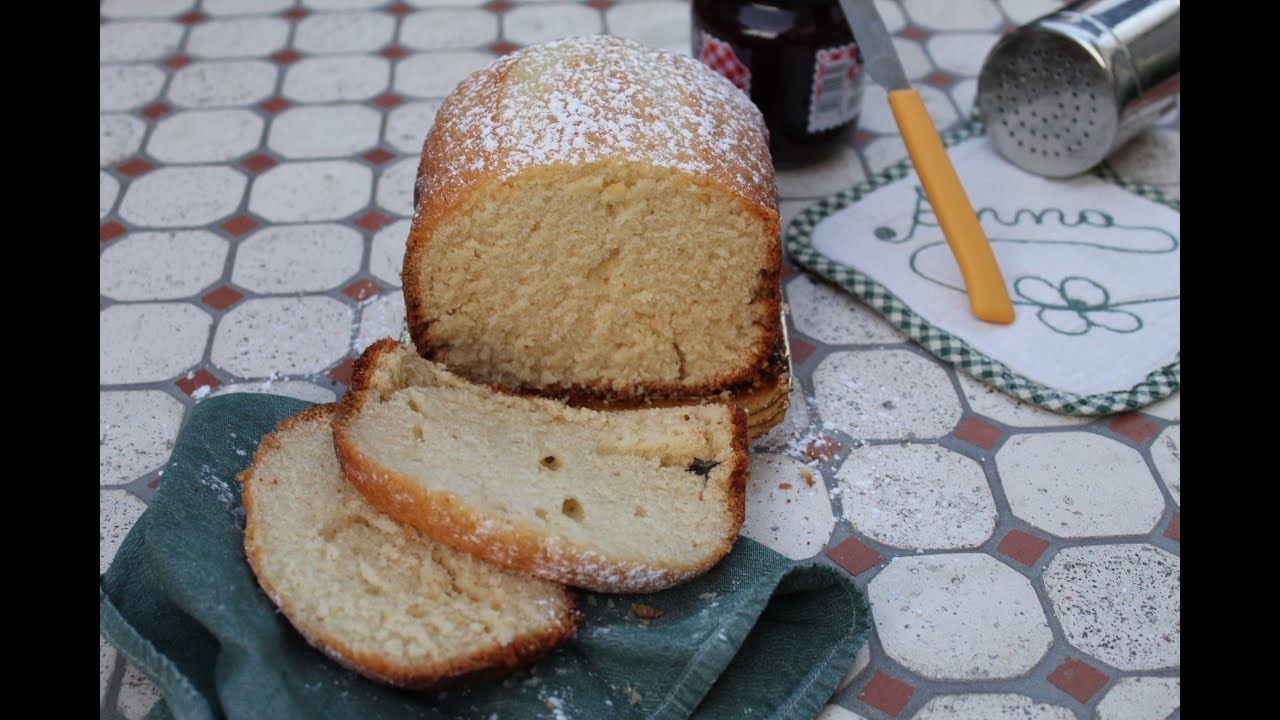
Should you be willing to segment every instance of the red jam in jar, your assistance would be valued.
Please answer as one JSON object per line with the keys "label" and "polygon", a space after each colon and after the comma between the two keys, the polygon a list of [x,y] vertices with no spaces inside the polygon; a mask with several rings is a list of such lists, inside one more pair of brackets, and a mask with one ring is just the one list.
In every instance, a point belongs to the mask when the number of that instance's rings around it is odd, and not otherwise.
{"label": "red jam in jar", "polygon": [[692,0],[692,54],[746,91],[763,114],[770,136],[770,149],[776,167],[811,164],[827,156],[857,125],[866,80],[862,58],[837,0]]}

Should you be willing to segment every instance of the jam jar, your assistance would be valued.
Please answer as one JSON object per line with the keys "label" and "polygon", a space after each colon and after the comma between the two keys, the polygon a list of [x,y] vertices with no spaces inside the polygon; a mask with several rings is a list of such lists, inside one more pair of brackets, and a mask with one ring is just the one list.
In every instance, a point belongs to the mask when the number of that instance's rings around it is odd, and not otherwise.
{"label": "jam jar", "polygon": [[692,54],[746,91],[762,113],[770,134],[770,150],[776,167],[807,165],[828,156],[858,123],[866,79],[861,55],[837,0],[692,0]]}

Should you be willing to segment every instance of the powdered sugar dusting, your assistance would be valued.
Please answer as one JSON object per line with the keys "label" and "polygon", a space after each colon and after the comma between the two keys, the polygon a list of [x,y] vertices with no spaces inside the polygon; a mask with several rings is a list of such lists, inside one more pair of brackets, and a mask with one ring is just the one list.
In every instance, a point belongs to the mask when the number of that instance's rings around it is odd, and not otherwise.
{"label": "powdered sugar dusting", "polygon": [[761,205],[773,205],[773,177],[762,116],[744,93],[694,58],[678,55],[614,36],[566,37],[500,58],[462,81],[441,106],[424,150],[432,171],[419,179],[419,188],[438,207],[451,206],[481,176],[505,181],[531,165],[578,165],[602,161],[641,162],[728,184],[734,191]]}

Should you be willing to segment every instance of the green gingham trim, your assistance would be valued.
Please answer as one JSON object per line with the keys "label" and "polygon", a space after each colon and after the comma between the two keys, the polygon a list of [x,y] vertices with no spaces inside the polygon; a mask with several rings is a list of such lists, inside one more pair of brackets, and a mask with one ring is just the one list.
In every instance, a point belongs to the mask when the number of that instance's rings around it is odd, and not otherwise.
{"label": "green gingham trim", "polygon": [[[801,211],[789,225],[784,237],[785,250],[795,263],[833,282],[857,296],[930,352],[959,370],[1016,398],[1058,413],[1087,416],[1104,415],[1143,407],[1171,395],[1180,387],[1180,352],[1177,360],[1152,372],[1141,382],[1129,390],[1090,395],[1063,392],[1036,382],[1011,370],[1002,363],[985,355],[955,336],[930,324],[885,287],[863,273],[831,260],[813,249],[810,235],[814,227],[824,218],[882,187],[906,177],[913,169],[909,156],[873,175],[867,181],[823,199]],[[1158,188],[1121,177],[1111,168],[1103,164],[1093,172],[1096,176],[1180,212],[1180,202]],[[962,126],[941,135],[944,144],[949,147],[983,132],[982,122],[975,114]]]}

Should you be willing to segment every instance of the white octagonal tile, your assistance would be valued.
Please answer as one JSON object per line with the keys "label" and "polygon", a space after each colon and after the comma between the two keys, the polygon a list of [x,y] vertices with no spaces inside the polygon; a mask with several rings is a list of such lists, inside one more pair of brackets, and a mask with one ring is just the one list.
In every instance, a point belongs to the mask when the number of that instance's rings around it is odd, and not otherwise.
{"label": "white octagonal tile", "polygon": [[268,146],[286,158],[307,158],[342,157],[356,154],[377,144],[382,122],[381,114],[371,108],[361,105],[294,106],[278,114],[272,121],[268,137]]}
{"label": "white octagonal tile", "polygon": [[351,349],[359,353],[376,341],[383,338],[399,339],[405,326],[405,305],[403,293],[397,292],[390,292],[368,301],[361,307],[356,336]]}
{"label": "white octagonal tile", "polygon": [[184,303],[158,303],[154,304],[119,304],[100,311],[100,384],[124,384],[156,382],[172,378],[199,362],[207,342],[211,318],[197,307]]}
{"label": "white octagonal tile", "polygon": [[814,720],[866,720],[865,716],[858,714],[832,702],[824,706]]}
{"label": "white octagonal tile", "polygon": [[203,11],[214,16],[224,16],[274,13],[284,9],[293,4],[293,0],[203,0],[200,5]]}
{"label": "white octagonal tile", "polygon": [[[867,83],[859,123],[860,127],[871,132],[892,135],[899,134],[886,93],[880,86],[874,83]],[[942,131],[949,127],[958,120],[959,116],[946,93],[932,86],[917,84],[915,88],[919,94],[935,127]]]}
{"label": "white octagonal tile", "polygon": [[331,53],[349,53],[374,51],[390,43],[395,31],[395,18],[384,12],[333,12],[308,15],[298,22],[292,46],[303,52],[320,54]]}
{"label": "white octagonal tile", "polygon": [[115,556],[123,539],[147,507],[143,502],[125,490],[100,490],[100,573],[105,573]]}
{"label": "white octagonal tile", "polygon": [[976,101],[977,82],[976,78],[964,78],[955,83],[949,90],[950,96],[959,110],[962,116],[967,116],[972,112],[976,105]]}
{"label": "white octagonal tile", "polygon": [[1176,503],[1180,504],[1180,426],[1170,426],[1159,434],[1151,447],[1152,459],[1161,478]]}
{"label": "white octagonal tile", "polygon": [[419,157],[407,157],[385,167],[381,172],[377,181],[376,198],[377,204],[388,211],[401,216],[411,216],[413,212],[413,191],[417,176]]}
{"label": "white octagonal tile", "polygon": [[409,14],[403,18],[398,36],[400,44],[409,48],[421,50],[432,50],[474,48],[486,45],[496,40],[498,32],[498,15],[482,9],[455,8],[422,11]]}
{"label": "white octagonal tile", "polygon": [[890,546],[910,549],[953,549],[979,546],[994,532],[998,514],[982,468],[977,462],[939,446],[914,444],[904,447],[900,445],[864,446],[852,449],[836,475],[841,484],[844,517],[860,532]]}
{"label": "white octagonal tile", "polygon": [[129,720],[143,720],[161,697],[160,693],[153,683],[130,663],[126,663],[117,702],[117,709]]}
{"label": "white octagonal tile", "polygon": [[1149,670],[1178,666],[1180,657],[1180,558],[1163,550],[1146,544],[1118,544],[1064,548],[1048,564],[1042,576],[1044,585],[1067,640],[1071,645],[1119,669],[1128,671]]}
{"label": "white octagonal tile", "polygon": [[195,0],[104,0],[99,7],[102,15],[113,18],[136,17],[164,17],[176,15],[192,8],[195,4]]}
{"label": "white octagonal tile", "polygon": [[166,77],[161,70],[149,65],[108,65],[100,67],[100,111],[105,112],[126,110],[138,107],[153,99],[159,93]]}
{"label": "white octagonal tile", "polygon": [[790,307],[793,321],[799,331],[824,343],[837,345],[905,342],[909,339],[878,314],[848,292],[804,273],[800,273],[787,282],[785,289],[786,300]]}
{"label": "white octagonal tile", "polygon": [[1082,417],[1059,414],[1023,402],[986,384],[974,379],[961,371],[957,374],[961,390],[973,411],[1011,426],[1020,428],[1078,425],[1082,425],[1092,421],[1093,417]]}
{"label": "white octagonal tile", "polygon": [[1063,3],[1059,0],[997,0],[1000,6],[1011,21],[1019,25],[1027,23],[1044,15],[1061,9]]}
{"label": "white octagonal tile", "polygon": [[100,635],[100,709],[104,702],[107,688],[116,663],[117,653],[116,648]]}
{"label": "white octagonal tile", "polygon": [[994,720],[1000,718],[1014,720],[1075,720],[1076,714],[1066,707],[1036,702],[1031,698],[1024,695],[1005,693],[972,693],[935,696],[914,715],[912,720]]}
{"label": "white octagonal tile", "polygon": [[1088,432],[1063,432],[1012,436],[997,453],[996,462],[1010,508],[1016,516],[1060,537],[1092,537],[1148,533],[1164,512],[1165,503],[1145,462],[1137,451],[1113,440]]}
{"label": "white octagonal tile", "polygon": [[[276,225],[260,230],[243,240],[238,248],[231,281],[247,289],[264,294],[316,292],[335,288],[360,270],[363,245],[361,234],[352,228],[334,224]],[[324,258],[324,262],[316,262],[315,258]]]}
{"label": "white octagonal tile", "polygon": [[264,172],[256,179],[250,192],[249,207],[251,211],[268,220],[275,222],[303,222],[343,218],[368,205],[372,173],[366,166],[350,161],[311,161],[283,163]]}
{"label": "white octagonal tile", "polygon": [[1142,413],[1152,415],[1173,422],[1180,422],[1180,391],[1176,391],[1171,395],[1162,400],[1140,409]]}
{"label": "white octagonal tile", "polygon": [[779,195],[784,198],[813,198],[824,197],[862,182],[867,178],[857,153],[849,147],[839,146],[833,150],[829,156],[818,162],[801,168],[781,169],[776,172],[776,183]]}
{"label": "white octagonal tile", "polygon": [[926,41],[927,50],[940,69],[959,76],[972,77],[977,76],[989,51],[1000,36],[994,32],[968,32],[964,33],[950,33],[934,35]]}
{"label": "white octagonal tile", "polygon": [[291,99],[303,102],[326,102],[363,100],[374,97],[386,89],[389,75],[390,64],[385,58],[364,55],[306,57],[292,64],[286,72],[281,93]]}
{"label": "white octagonal tile", "polygon": [[263,377],[318,373],[345,355],[349,347],[353,314],[349,307],[331,297],[305,296],[301,297],[259,298],[246,300],[230,310],[218,323],[212,344],[211,359],[217,366],[242,377]]}
{"label": "white octagonal tile", "polygon": [[100,166],[104,167],[129,157],[137,152],[146,129],[146,124],[138,118],[121,114],[100,115]]}
{"label": "white octagonal tile", "polygon": [[402,269],[407,239],[411,223],[406,219],[389,224],[376,233],[372,241],[370,253],[370,272],[381,281],[392,287],[401,287],[400,273]]}
{"label": "white octagonal tile", "polygon": [[100,170],[100,219],[104,218],[110,211],[114,205],[119,189],[119,182],[113,177],[104,171]]}
{"label": "white octagonal tile", "polygon": [[228,242],[206,230],[133,233],[111,243],[100,255],[100,293],[117,300],[142,300],[173,299],[194,296],[221,277],[228,250]]}
{"label": "white octagonal tile", "polygon": [[466,76],[494,61],[494,56],[488,53],[465,51],[447,51],[412,55],[404,58],[396,63],[393,78],[394,91],[410,96],[422,98],[443,98]]}
{"label": "white octagonal tile", "polygon": [[136,178],[131,182],[120,205],[119,214],[126,220],[139,226],[162,227],[191,227],[209,224],[234,212],[239,205],[246,185],[246,176],[227,167],[217,166],[193,166],[189,167],[166,167],[154,170]]}
{"label": "white octagonal tile", "polygon": [[823,550],[834,528],[834,520],[825,484],[821,475],[798,460],[775,454],[753,453],[750,458],[746,499],[746,516],[740,534],[753,539],[794,560],[813,557]]}
{"label": "white octagonal tile", "polygon": [[164,58],[174,53],[178,49],[184,27],[176,23],[161,21],[139,21],[135,22],[116,22],[100,25],[100,63],[125,62]]}
{"label": "white octagonal tile", "polygon": [[354,9],[365,9],[379,6],[383,4],[385,0],[303,0],[302,4],[307,7],[325,10]]}
{"label": "white octagonal tile", "polygon": [[1096,706],[1096,720],[1163,720],[1180,707],[1180,679],[1175,677],[1169,678],[1145,677],[1130,677],[1119,679]]}
{"label": "white octagonal tile", "polygon": [[641,1],[616,4],[607,10],[607,20],[610,34],[630,38],[650,46],[661,48],[680,55],[689,55],[691,50],[691,39],[689,29],[689,8],[686,4],[664,0],[656,2]]}
{"label": "white octagonal tile", "polygon": [[273,92],[277,77],[277,69],[274,64],[261,60],[237,60],[233,61],[205,61],[192,63],[176,71],[169,87],[167,95],[176,105],[194,108],[247,105],[263,100]]}
{"label": "white octagonal tile", "polygon": [[401,152],[417,155],[421,153],[427,134],[431,127],[440,104],[439,100],[407,102],[388,112],[385,134],[387,143]]}
{"label": "white octagonal tile", "polygon": [[186,51],[193,56],[200,58],[232,58],[259,57],[268,55],[284,47],[288,39],[289,21],[280,18],[270,17],[244,17],[227,19],[211,19],[193,26],[187,39]]}
{"label": "white octagonal tile", "polygon": [[[912,80],[918,80],[934,70],[934,66],[927,56],[921,44],[913,40],[901,37],[894,37],[892,41],[897,55],[908,78]],[[874,81],[868,81],[868,85],[872,85]]]}
{"label": "white octagonal tile", "polygon": [[879,15],[890,33],[897,33],[906,27],[906,20],[903,13],[900,0],[875,0],[874,4]]}
{"label": "white octagonal tile", "polygon": [[147,152],[164,163],[190,163],[228,161],[245,154],[258,146],[262,136],[263,120],[248,110],[223,109],[179,112],[160,120],[156,125],[147,144]]}
{"label": "white octagonal tile", "polygon": [[100,391],[100,485],[119,485],[128,483],[161,466],[168,458],[185,412],[182,404],[168,394],[155,390],[140,391]]}
{"label": "white octagonal tile", "polygon": [[269,379],[259,382],[235,383],[220,386],[211,393],[210,397],[232,393],[251,393],[277,395],[290,397],[314,403],[325,403],[335,401],[336,395],[334,391],[314,384],[302,381]]}
{"label": "white octagonal tile", "polygon": [[885,651],[901,664],[926,677],[938,679],[975,680],[1016,677],[1032,669],[1052,644],[1052,634],[1031,583],[1022,575],[988,555],[967,553],[897,557],[868,584],[876,629]]}
{"label": "white octagonal tile", "polygon": [[834,353],[824,359],[814,372],[815,401],[821,418],[856,439],[938,438],[949,434],[960,420],[961,408],[947,373],[937,362],[906,350],[866,350]]}
{"label": "white octagonal tile", "polygon": [[597,34],[603,31],[600,12],[584,5],[572,4],[549,4],[545,5],[519,5],[505,14],[503,24],[504,35],[507,40],[523,45],[530,45],[568,36]]}
{"label": "white octagonal tile", "polygon": [[986,30],[999,28],[1004,19],[1000,11],[991,0],[949,0],[945,3],[934,0],[904,0],[904,7],[908,15],[917,23],[925,27],[937,30]]}

